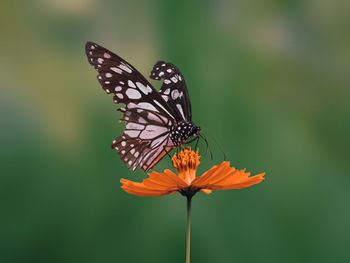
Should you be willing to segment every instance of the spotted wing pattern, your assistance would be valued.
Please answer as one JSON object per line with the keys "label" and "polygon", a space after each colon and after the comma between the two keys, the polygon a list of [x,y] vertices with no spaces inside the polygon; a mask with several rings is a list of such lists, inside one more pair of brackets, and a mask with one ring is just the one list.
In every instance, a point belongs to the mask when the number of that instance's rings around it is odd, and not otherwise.
{"label": "spotted wing pattern", "polygon": [[135,170],[139,167],[146,171],[150,169],[169,151],[175,146],[169,136],[169,131],[176,121],[174,111],[164,100],[161,96],[143,76],[143,75],[127,62],[112,52],[92,42],[86,42],[86,53],[89,62],[98,72],[98,80],[107,94],[113,94],[114,103],[124,103],[127,107],[118,109],[124,114],[120,121],[125,121],[126,125],[124,133],[113,141],[111,147],[117,150],[121,158],[127,165],[131,169]]}
{"label": "spotted wing pattern", "polygon": [[175,146],[169,136],[169,131],[168,127],[172,126],[172,121],[163,116],[157,112],[137,108],[131,109],[120,108],[119,110],[125,113],[121,121],[125,121],[126,125],[124,133],[113,141],[112,148],[118,150],[124,162],[135,171],[136,167],[140,167],[144,170],[148,170],[152,167],[166,154],[165,150],[170,151]]}
{"label": "spotted wing pattern", "polygon": [[174,113],[174,117],[179,121],[183,120],[191,122],[192,117],[191,110],[191,106],[186,84],[182,75],[180,72],[173,64],[162,61],[158,61],[154,66],[152,72],[151,70],[150,78],[157,80],[164,79],[162,86],[159,92],[162,97],[168,104],[172,109],[177,109]]}

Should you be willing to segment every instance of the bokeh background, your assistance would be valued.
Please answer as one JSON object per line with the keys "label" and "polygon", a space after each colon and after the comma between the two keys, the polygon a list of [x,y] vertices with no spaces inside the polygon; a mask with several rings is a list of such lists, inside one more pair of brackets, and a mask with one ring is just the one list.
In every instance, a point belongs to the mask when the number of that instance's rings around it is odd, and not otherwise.
{"label": "bokeh background", "polygon": [[[193,200],[192,231],[192,262],[349,262],[350,218],[349,136],[350,132],[349,103],[350,36],[349,1],[342,0],[268,1],[253,0],[243,1],[159,1],[38,0],[28,1],[1,1],[0,8],[0,87],[1,127],[0,146],[1,173],[0,182],[0,262],[185,262],[186,200],[178,194],[156,198],[143,198],[126,194],[120,187],[120,177],[141,181],[147,175],[140,171],[132,173],[110,147],[111,141],[122,132],[124,126],[116,122],[121,116],[116,107],[98,84],[95,71],[89,65],[84,53],[85,41],[95,41],[122,56],[147,76],[157,60],[171,61],[180,68],[185,77],[191,98],[194,122],[202,127],[209,139],[215,160],[204,154],[205,146],[201,144],[202,162],[200,172],[223,160],[219,143],[234,167],[246,168],[253,173],[267,172],[267,181],[247,189],[215,192],[211,195],[197,194]],[[156,166],[157,172],[170,167],[169,157]],[[158,89],[161,84],[151,81]]]}

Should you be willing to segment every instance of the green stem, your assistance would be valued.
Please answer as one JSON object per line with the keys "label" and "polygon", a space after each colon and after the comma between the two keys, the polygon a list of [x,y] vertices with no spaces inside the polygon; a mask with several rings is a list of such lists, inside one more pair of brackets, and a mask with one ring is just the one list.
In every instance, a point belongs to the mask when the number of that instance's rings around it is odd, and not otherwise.
{"label": "green stem", "polygon": [[190,263],[190,240],[191,222],[191,202],[192,196],[187,196],[187,229],[186,250],[186,263]]}

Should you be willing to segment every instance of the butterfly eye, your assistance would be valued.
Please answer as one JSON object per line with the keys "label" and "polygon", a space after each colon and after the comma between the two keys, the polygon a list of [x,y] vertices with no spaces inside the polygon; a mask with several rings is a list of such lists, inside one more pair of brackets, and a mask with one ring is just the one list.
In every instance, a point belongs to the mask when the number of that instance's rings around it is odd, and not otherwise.
{"label": "butterfly eye", "polygon": [[197,126],[193,126],[192,131],[194,135],[198,135],[199,134],[201,129],[199,129],[201,128]]}

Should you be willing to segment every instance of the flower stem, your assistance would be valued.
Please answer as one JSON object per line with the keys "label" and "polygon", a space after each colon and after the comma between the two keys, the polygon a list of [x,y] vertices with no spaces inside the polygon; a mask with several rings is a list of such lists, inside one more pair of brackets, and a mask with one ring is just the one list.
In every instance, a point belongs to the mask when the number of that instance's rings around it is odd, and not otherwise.
{"label": "flower stem", "polygon": [[187,229],[186,250],[186,263],[190,263],[190,240],[191,222],[191,202],[192,196],[187,196]]}

